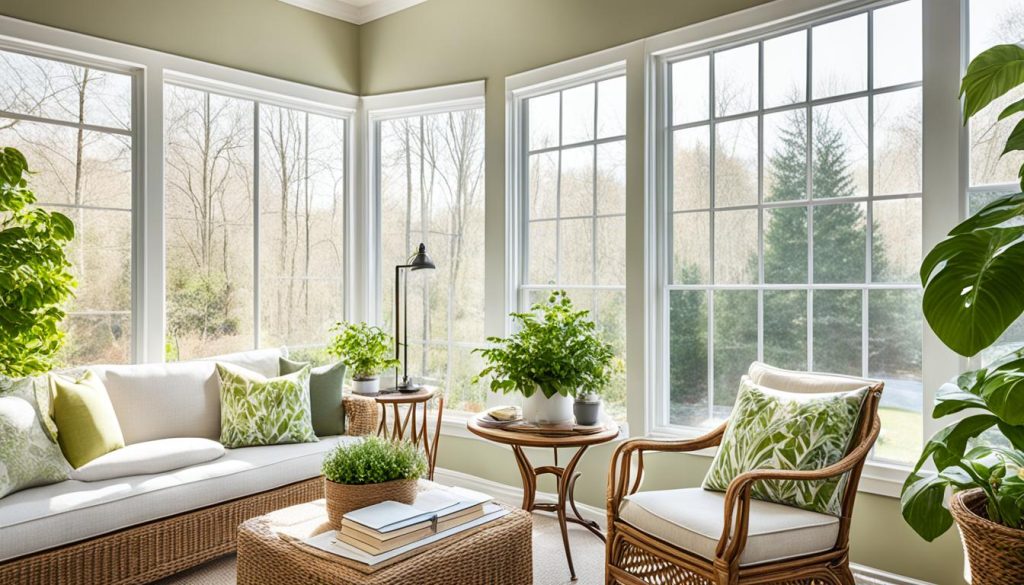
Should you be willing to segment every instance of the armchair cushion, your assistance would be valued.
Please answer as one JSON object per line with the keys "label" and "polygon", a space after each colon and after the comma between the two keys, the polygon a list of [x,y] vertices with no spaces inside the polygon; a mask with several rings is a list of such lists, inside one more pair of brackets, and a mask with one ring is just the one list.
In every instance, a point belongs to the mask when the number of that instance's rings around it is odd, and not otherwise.
{"label": "armchair cushion", "polygon": [[[744,472],[760,469],[812,471],[822,469],[841,460],[847,452],[857,429],[868,385],[852,391],[810,394],[784,392],[755,384],[749,376],[744,376],[730,421],[703,485],[707,490],[726,491],[731,481]],[[839,515],[847,478],[846,474],[832,478],[802,481],[790,480],[765,480],[754,483],[750,491],[753,498],[798,507],[809,511]]]}
{"label": "armchair cushion", "polygon": [[[714,560],[716,547],[723,531],[725,494],[695,488],[671,490],[639,492],[626,497],[619,511],[619,519],[648,534],[708,560]],[[740,565],[752,565],[826,551],[834,547],[839,531],[839,519],[833,516],[799,509],[783,505],[753,500],[751,504],[748,537],[740,559]]]}

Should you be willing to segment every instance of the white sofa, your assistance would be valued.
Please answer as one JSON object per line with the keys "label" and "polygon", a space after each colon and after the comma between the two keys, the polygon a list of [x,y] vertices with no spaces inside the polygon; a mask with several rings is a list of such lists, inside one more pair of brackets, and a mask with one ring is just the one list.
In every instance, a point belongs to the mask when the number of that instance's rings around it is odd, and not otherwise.
{"label": "white sofa", "polygon": [[[359,440],[351,436],[320,437],[320,442],[228,449],[217,459],[165,472],[93,481],[70,481],[24,490],[0,499],[0,583],[87,583],[138,583],[150,581],[232,550],[236,520],[321,496],[316,482],[324,453],[341,442]],[[218,440],[220,432],[219,390],[214,361],[225,361],[248,368],[267,376],[277,376],[281,350],[261,350],[196,361],[165,364],[93,367],[107,388],[128,448],[167,438],[190,437]]]}

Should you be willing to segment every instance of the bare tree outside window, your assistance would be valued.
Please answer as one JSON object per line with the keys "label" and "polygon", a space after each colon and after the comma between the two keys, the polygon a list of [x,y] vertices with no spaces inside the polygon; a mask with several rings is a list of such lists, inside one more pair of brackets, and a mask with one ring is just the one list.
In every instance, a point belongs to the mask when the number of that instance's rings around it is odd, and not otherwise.
{"label": "bare tree outside window", "polygon": [[128,75],[0,50],[0,145],[18,147],[25,155],[33,172],[33,187],[42,205],[60,209],[76,223],[76,234],[70,256],[79,286],[64,325],[67,332],[66,344],[60,358],[65,366],[131,361],[132,164],[131,147],[132,78]]}
{"label": "bare tree outside window", "polygon": [[420,242],[425,243],[438,269],[409,273],[409,371],[413,375],[444,386],[448,393],[446,406],[452,410],[476,412],[485,408],[487,393],[484,383],[473,385],[470,380],[483,366],[472,350],[484,342],[483,322],[484,318],[484,110],[477,108],[379,121],[379,193],[381,209],[382,303],[386,327],[393,327],[393,266],[404,263]]}

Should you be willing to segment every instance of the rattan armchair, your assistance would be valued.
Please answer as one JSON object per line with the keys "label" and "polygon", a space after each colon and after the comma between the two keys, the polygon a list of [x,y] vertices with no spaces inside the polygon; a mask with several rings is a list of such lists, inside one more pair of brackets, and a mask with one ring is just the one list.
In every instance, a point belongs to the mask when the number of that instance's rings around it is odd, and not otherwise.
{"label": "rattan armchair", "polygon": [[[780,583],[790,585],[854,584],[848,558],[849,532],[854,501],[863,465],[880,431],[880,422],[877,412],[883,384],[872,380],[859,380],[870,387],[853,440],[846,456],[833,465],[814,471],[755,470],[741,474],[732,481],[724,495],[720,536],[716,546],[702,554],[684,549],[623,519],[620,513],[631,496],[639,493],[644,473],[644,454],[651,452],[683,453],[719,446],[728,422],[700,437],[691,440],[665,441],[642,439],[627,440],[619,445],[612,459],[608,476],[607,508],[606,582],[633,585],[727,585]],[[744,562],[744,550],[748,546],[752,503],[760,509],[769,506],[787,508],[751,499],[751,487],[755,482],[774,479],[797,480],[820,480],[844,474],[850,474],[842,497],[841,514],[836,525],[834,545],[830,540],[813,552],[758,562]],[[815,376],[793,372],[804,383]],[[859,381],[852,378],[833,376],[835,380]],[[768,536],[777,540],[786,540],[782,534]],[[677,509],[675,513],[685,515],[689,511]],[[786,371],[772,368],[774,373]]]}

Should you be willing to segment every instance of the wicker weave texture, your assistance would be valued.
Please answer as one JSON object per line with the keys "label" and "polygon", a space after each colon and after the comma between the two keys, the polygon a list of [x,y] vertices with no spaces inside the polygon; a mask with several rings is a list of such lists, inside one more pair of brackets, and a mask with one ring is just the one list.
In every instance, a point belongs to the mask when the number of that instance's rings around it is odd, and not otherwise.
{"label": "wicker weave texture", "polygon": [[509,514],[494,521],[478,532],[449,543],[442,542],[416,555],[370,574],[366,574],[337,562],[314,555],[278,537],[266,519],[255,518],[246,522],[239,528],[238,551],[238,585],[480,585],[528,585],[532,583],[532,522],[529,514],[520,510],[510,510]]}
{"label": "wicker weave texture", "polygon": [[1020,585],[1024,579],[1024,531],[1010,528],[991,521],[985,518],[986,497],[980,487],[972,490],[958,493],[951,498],[950,509],[955,519],[964,543],[969,563],[973,585]]}
{"label": "wicker weave texture", "polygon": [[372,398],[362,397],[349,394],[343,397],[344,408],[346,419],[346,434],[353,436],[366,436],[376,434],[380,419],[376,401]]}
{"label": "wicker weave texture", "polygon": [[281,508],[318,499],[323,495],[322,479],[315,478],[245,498],[145,524],[51,551],[22,558],[0,565],[0,583],[24,585],[120,585],[148,583],[192,567],[235,550],[237,526],[247,519]]}
{"label": "wicker weave texture", "polygon": [[347,485],[334,482],[324,478],[327,515],[330,523],[335,529],[340,528],[343,515],[351,511],[390,500],[407,504],[411,504],[415,501],[418,490],[418,479],[396,480],[378,484],[360,485]]}

